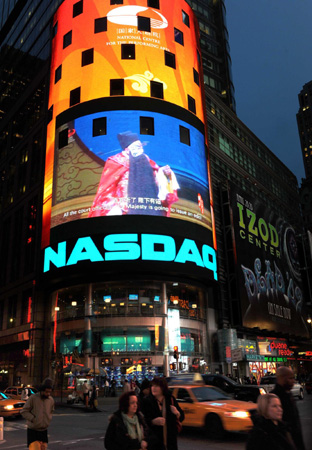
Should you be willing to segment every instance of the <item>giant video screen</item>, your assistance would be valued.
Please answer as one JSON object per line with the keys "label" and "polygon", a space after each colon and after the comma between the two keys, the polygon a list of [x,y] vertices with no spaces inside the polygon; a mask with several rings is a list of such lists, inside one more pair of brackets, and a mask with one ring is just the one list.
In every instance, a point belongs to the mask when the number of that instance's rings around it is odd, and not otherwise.
{"label": "giant video screen", "polygon": [[230,191],[231,205],[235,238],[237,275],[241,305],[243,325],[249,328],[259,327],[257,328],[294,334],[300,336],[309,336],[304,317],[303,307],[304,303],[298,251],[295,232],[291,225],[281,217],[276,216],[268,207],[242,190],[231,184]]}
{"label": "giant video screen", "polygon": [[[170,218],[177,218],[211,228],[210,200],[204,137],[203,133],[193,126],[174,117],[151,111],[139,111],[104,111],[82,116],[59,126],[56,131],[51,222],[51,228],[80,219],[109,216],[134,215],[160,216]],[[148,125],[149,134],[139,134],[147,132],[143,125]]]}

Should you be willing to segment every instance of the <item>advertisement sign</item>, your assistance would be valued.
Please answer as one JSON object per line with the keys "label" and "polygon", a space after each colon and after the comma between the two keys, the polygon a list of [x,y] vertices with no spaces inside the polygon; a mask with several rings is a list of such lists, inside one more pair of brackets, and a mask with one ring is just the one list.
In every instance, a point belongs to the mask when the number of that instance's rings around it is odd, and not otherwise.
{"label": "advertisement sign", "polygon": [[174,309],[168,308],[168,320],[169,342],[169,347],[170,351],[173,351],[174,347],[177,346],[180,352],[181,350],[181,339],[180,318],[180,312],[178,309]]}
{"label": "advertisement sign", "polygon": [[252,328],[257,327],[264,329],[285,332],[301,336],[308,336],[308,331],[302,314],[303,300],[302,284],[295,231],[283,218],[275,216],[268,207],[235,186],[231,185],[230,194],[236,251],[236,265],[242,312],[242,321],[244,326]]}
{"label": "advertisement sign", "polygon": [[[150,7],[145,0],[125,0],[121,3],[95,0],[82,3],[75,0],[64,0],[54,16],[49,99],[50,122],[48,122],[43,206],[42,249],[50,244],[51,228],[85,217],[133,214],[160,214],[192,221],[211,228],[208,188],[207,162],[205,156],[205,132],[200,133],[182,121],[170,119],[170,115],[177,116],[174,112],[164,115],[155,113],[161,110],[179,109],[204,125],[205,117],[203,104],[202,73],[197,22],[190,6],[183,0],[161,1],[159,7]],[[113,111],[106,106],[98,116],[90,113],[90,103],[104,100],[115,101]],[[147,105],[157,103],[154,112],[129,110],[129,102],[143,101]],[[70,122],[57,123],[61,114],[78,109],[82,112]],[[126,144],[137,146],[130,156]],[[129,135],[138,137],[129,142]],[[120,182],[113,183],[116,176]],[[138,121],[143,117],[143,124]]]}
{"label": "advertisement sign", "polygon": [[[64,124],[57,129],[55,144],[53,190],[51,220],[51,228],[73,221],[86,218],[128,215],[142,215],[159,216],[184,220],[202,225],[211,230],[210,202],[204,136],[198,129],[174,117],[150,111],[105,111],[83,116]],[[152,120],[155,131],[153,135],[140,135],[140,123],[143,118]],[[105,134],[94,135],[94,125],[100,119],[107,124]],[[188,131],[189,138],[188,144],[181,142],[181,128]],[[66,143],[63,147],[60,137],[64,131],[67,135]]]}
{"label": "advertisement sign", "polygon": [[284,339],[257,337],[258,343],[259,351],[261,355],[279,357],[290,357],[294,354],[293,353],[288,347],[288,342]]}

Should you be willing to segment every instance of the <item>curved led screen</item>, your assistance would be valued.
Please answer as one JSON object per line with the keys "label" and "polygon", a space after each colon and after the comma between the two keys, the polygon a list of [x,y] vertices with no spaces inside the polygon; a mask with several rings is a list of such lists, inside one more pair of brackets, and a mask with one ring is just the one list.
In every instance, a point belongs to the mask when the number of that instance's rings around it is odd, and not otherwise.
{"label": "curved led screen", "polygon": [[[61,224],[84,218],[118,215],[153,215],[177,218],[203,225],[211,229],[211,220],[208,181],[203,133],[193,126],[174,117],[151,111],[107,111],[86,115],[65,123],[57,129],[55,154],[51,228]],[[143,125],[149,126],[148,131],[154,134],[139,134],[148,130]]]}

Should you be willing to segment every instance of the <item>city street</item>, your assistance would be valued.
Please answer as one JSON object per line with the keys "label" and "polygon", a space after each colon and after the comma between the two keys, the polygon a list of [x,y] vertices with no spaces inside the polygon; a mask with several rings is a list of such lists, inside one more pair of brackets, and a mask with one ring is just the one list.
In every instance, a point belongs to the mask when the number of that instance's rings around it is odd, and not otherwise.
{"label": "city street", "polygon": [[[100,412],[85,412],[83,407],[70,407],[58,405],[49,430],[49,449],[52,450],[62,449],[67,450],[90,450],[104,449],[103,440],[107,426],[109,415],[116,409],[117,403],[117,398],[110,398],[106,399],[100,398],[99,404]],[[196,450],[203,450],[208,448],[212,450],[241,450],[245,449],[246,436],[241,435],[231,434],[221,441],[213,441],[207,438],[203,431],[195,429],[184,429],[179,439],[179,450],[185,450],[193,448],[196,446]],[[25,422],[22,418],[5,420],[4,425],[4,441],[0,442],[0,450],[12,449],[21,450],[27,450],[26,441],[26,427]],[[312,396],[305,395],[304,401],[297,401],[303,428],[306,446],[307,450],[311,448],[312,440]]]}

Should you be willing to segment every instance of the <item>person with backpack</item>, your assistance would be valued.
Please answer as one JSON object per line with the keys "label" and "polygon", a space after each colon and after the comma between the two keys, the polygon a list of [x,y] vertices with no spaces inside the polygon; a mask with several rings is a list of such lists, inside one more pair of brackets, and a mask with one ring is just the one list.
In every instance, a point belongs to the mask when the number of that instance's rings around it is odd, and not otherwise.
{"label": "person with backpack", "polygon": [[110,418],[109,424],[105,435],[104,442],[105,448],[108,450],[147,450],[148,444],[146,440],[148,431],[146,425],[143,415],[138,410],[138,400],[134,391],[127,391],[119,399],[119,408]]}

